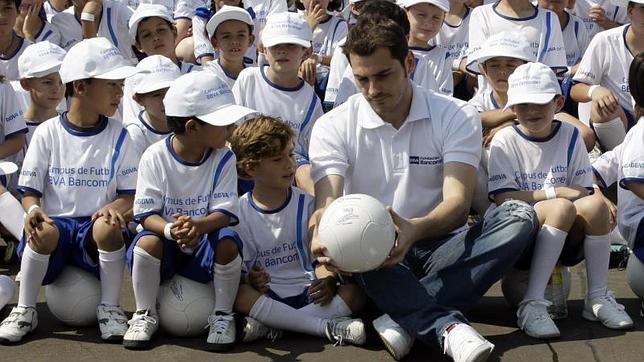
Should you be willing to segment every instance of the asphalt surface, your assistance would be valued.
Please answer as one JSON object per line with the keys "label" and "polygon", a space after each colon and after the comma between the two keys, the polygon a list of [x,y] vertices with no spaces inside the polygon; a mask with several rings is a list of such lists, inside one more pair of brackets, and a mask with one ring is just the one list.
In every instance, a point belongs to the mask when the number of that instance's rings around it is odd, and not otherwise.
{"label": "asphalt surface", "polygon": [[[175,338],[161,332],[156,336],[152,349],[145,351],[128,351],[121,346],[102,342],[97,327],[79,329],[63,325],[51,315],[44,300],[44,290],[41,289],[38,306],[40,326],[22,342],[11,346],[0,346],[0,361],[190,361],[211,359],[226,361],[353,361],[393,361],[376,336],[371,333],[367,345],[360,347],[347,346],[337,347],[323,339],[299,335],[287,335],[276,342],[262,341],[251,344],[239,344],[231,352],[223,354],[207,352],[202,349],[206,337],[186,338]],[[490,361],[644,361],[644,319],[639,316],[640,301],[627,286],[625,271],[611,270],[609,276],[609,285],[636,323],[631,331],[615,331],[607,329],[598,323],[585,321],[581,317],[585,287],[585,274],[583,264],[573,269],[571,275],[572,287],[568,304],[569,318],[557,322],[563,337],[549,342],[540,341],[524,335],[516,326],[515,310],[503,299],[499,282],[492,287],[474,310],[466,313],[473,325],[496,346]],[[416,343],[406,361],[420,360],[447,361],[440,350]],[[126,275],[121,298],[122,305],[130,314],[134,309],[134,302],[129,275]],[[15,275],[15,267],[8,268],[0,265],[0,274]]]}

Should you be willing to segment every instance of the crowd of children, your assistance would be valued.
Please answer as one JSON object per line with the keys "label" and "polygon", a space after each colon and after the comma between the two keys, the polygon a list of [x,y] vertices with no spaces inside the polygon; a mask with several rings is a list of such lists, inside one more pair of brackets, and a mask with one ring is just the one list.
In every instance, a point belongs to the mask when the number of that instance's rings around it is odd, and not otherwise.
{"label": "crowd of children", "polygon": [[[618,237],[633,251],[628,261],[628,283],[641,299],[644,293],[644,0],[587,1],[521,0],[476,1],[456,0],[220,0],[134,1],[104,0],[0,0],[0,235],[7,245],[5,261],[20,257],[20,281],[17,304],[0,324],[0,343],[16,343],[38,327],[36,303],[40,286],[54,282],[68,264],[78,267],[100,279],[101,300],[96,313],[102,339],[133,349],[147,348],[158,328],[157,294],[162,283],[177,274],[197,282],[214,284],[214,307],[208,318],[207,350],[226,351],[237,343],[279,337],[286,330],[358,345],[366,343],[366,323],[355,315],[366,307],[379,309],[374,327],[394,359],[404,358],[415,340],[440,345],[454,361],[484,361],[495,347],[470,327],[461,311],[470,307],[512,266],[530,271],[526,292],[518,306],[517,326],[529,336],[546,340],[560,335],[543,294],[554,268],[586,262],[587,284],[582,317],[613,329],[629,329],[634,323],[608,287],[610,244]],[[324,253],[315,229],[325,207],[344,193],[369,193],[391,208],[398,239],[385,264],[377,270],[343,277]],[[118,303],[126,264],[131,272],[136,309],[130,319]],[[243,332],[236,331],[235,313],[243,317]]]}

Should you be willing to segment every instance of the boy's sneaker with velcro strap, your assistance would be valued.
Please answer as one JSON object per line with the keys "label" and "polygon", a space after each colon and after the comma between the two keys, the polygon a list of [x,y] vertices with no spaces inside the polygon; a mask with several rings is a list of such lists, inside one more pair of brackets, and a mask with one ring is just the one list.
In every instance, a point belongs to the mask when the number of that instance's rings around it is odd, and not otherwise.
{"label": "boy's sneaker with velcro strap", "polygon": [[157,315],[150,314],[150,310],[141,310],[136,312],[135,312],[132,318],[128,323],[129,327],[123,338],[123,344],[125,348],[132,349],[143,349],[148,348],[152,337],[157,330],[159,321]]}
{"label": "boy's sneaker with velcro strap", "polygon": [[257,320],[251,317],[246,316],[244,322],[244,327],[242,333],[242,342],[249,343],[255,341],[259,339],[265,338],[269,340],[274,341],[282,337],[282,332],[281,330],[269,327]]}
{"label": "boy's sneaker with velcro strap", "polygon": [[121,342],[128,329],[128,320],[120,306],[110,306],[103,304],[99,304],[97,308],[97,318],[101,334],[101,338],[105,341],[110,342]]}
{"label": "boy's sneaker with velcro strap", "polygon": [[37,312],[35,308],[31,307],[15,306],[8,316],[0,324],[0,343],[6,344],[7,343],[12,343],[19,342],[26,334],[35,330],[38,324]]}

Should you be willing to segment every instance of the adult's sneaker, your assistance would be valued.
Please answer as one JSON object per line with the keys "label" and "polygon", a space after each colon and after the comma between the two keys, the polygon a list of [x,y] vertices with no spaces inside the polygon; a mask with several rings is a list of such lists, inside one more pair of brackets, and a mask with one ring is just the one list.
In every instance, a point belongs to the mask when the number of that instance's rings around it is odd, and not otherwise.
{"label": "adult's sneaker", "polygon": [[339,317],[337,318],[329,319],[326,328],[326,335],[329,340],[337,345],[351,344],[358,345],[363,345],[366,341],[366,336],[365,325],[361,319],[353,319],[346,317]]}
{"label": "adult's sneaker", "polygon": [[0,343],[6,344],[7,343],[12,343],[19,342],[26,334],[35,330],[38,324],[37,312],[35,308],[31,307],[15,306],[8,316],[0,324]]}
{"label": "adult's sneaker", "polygon": [[547,310],[547,308],[551,303],[545,300],[524,300],[519,305],[517,312],[517,325],[529,336],[540,339],[548,339],[555,338],[560,336],[560,332]]}
{"label": "adult's sneaker", "polygon": [[457,323],[448,327],[443,334],[443,341],[444,353],[451,357],[456,362],[481,362],[486,361],[494,348],[494,345],[481,336],[476,330],[467,324],[463,323]]}
{"label": "adult's sneaker", "polygon": [[97,308],[97,318],[102,340],[109,342],[121,342],[128,329],[128,320],[120,306],[111,306],[103,304],[99,304]]}
{"label": "adult's sneaker", "polygon": [[269,327],[257,320],[251,317],[246,316],[244,322],[244,327],[242,333],[242,342],[249,343],[255,341],[259,339],[265,338],[269,340],[274,341],[282,337],[283,332],[278,329]]}
{"label": "adult's sneaker", "polygon": [[582,315],[583,318],[590,321],[600,321],[605,326],[612,329],[627,329],[632,328],[633,322],[629,315],[626,312],[624,306],[617,302],[612,291],[607,291],[604,295],[590,299],[586,298]]}
{"label": "adult's sneaker", "polygon": [[234,346],[236,330],[234,318],[233,314],[228,314],[221,312],[217,312],[208,317],[208,325],[209,331],[207,339],[207,349],[213,351],[217,351],[221,352],[230,350]]}
{"label": "adult's sneaker", "polygon": [[149,347],[153,335],[158,329],[158,316],[151,314],[149,310],[142,310],[135,312],[132,318],[128,323],[129,327],[123,338],[123,344],[125,348],[132,349],[144,349]]}
{"label": "adult's sneaker", "polygon": [[414,342],[414,338],[407,331],[394,321],[391,318],[388,314],[385,314],[371,322],[389,353],[393,356],[395,360],[400,360],[408,354],[412,347]]}

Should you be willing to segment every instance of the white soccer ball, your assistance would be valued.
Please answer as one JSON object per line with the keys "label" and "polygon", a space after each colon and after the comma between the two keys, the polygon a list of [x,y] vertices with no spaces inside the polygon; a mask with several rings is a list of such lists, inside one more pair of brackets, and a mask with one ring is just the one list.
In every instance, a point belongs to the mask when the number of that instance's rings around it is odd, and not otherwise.
{"label": "white soccer ball", "polygon": [[321,218],[319,228],[319,239],[326,248],[326,256],[331,257],[337,267],[341,270],[349,272],[364,272],[372,270],[381,265],[386,259],[394,245],[395,237],[395,228],[391,216],[383,204],[373,197],[363,194],[351,194],[339,198],[329,205]]}
{"label": "white soccer ball", "polygon": [[[516,307],[522,300],[527,290],[529,278],[529,270],[521,270],[513,268],[505,274],[501,281],[501,286],[502,292],[506,300],[511,306]],[[567,300],[570,293],[570,287],[571,281],[569,267],[561,267],[563,287],[564,287],[564,293]]]}
{"label": "white soccer ball", "polygon": [[214,287],[212,283],[200,283],[189,279],[179,275],[175,275],[174,277],[161,285],[157,299],[160,324],[163,329],[172,335],[182,337],[193,336],[197,336],[204,333],[207,323],[208,317],[212,312],[215,303],[214,294]]}
{"label": "white soccer ball", "polygon": [[54,316],[65,324],[76,327],[83,327],[93,325],[97,323],[96,311],[100,302],[101,294],[100,282],[95,276],[88,272],[72,266],[67,266],[54,282],[46,286],[45,291],[46,301],[49,309]]}

